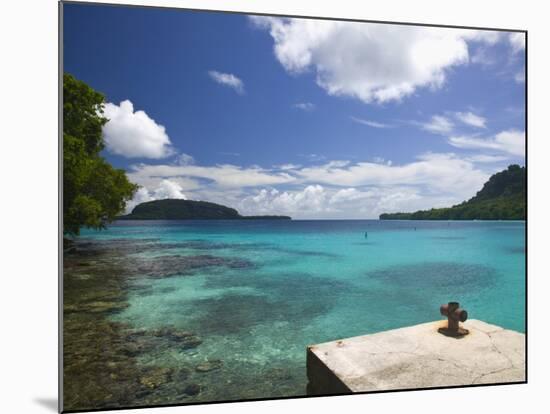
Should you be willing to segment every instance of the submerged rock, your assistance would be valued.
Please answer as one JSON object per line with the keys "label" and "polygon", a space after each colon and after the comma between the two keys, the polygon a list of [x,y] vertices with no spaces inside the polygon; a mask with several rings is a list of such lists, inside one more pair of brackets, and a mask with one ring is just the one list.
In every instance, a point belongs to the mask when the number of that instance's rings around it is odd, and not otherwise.
{"label": "submerged rock", "polygon": [[119,301],[109,301],[106,300],[102,301],[95,301],[85,302],[81,304],[64,304],[64,313],[73,313],[77,312],[90,313],[94,314],[97,313],[110,313],[119,312],[125,309],[129,306],[128,303]]}
{"label": "submerged rock", "polygon": [[178,382],[186,381],[191,373],[191,372],[189,369],[184,367],[177,370],[173,375],[173,379]]}
{"label": "submerged rock", "polygon": [[188,331],[173,331],[171,335],[173,338],[178,339],[183,339],[196,336],[194,334]]}
{"label": "submerged rock", "polygon": [[188,349],[195,348],[202,343],[201,339],[191,332],[182,330],[178,330],[172,327],[162,327],[164,328],[155,329],[150,332],[152,336],[161,338],[166,339],[170,341],[180,343],[183,347],[183,349]]}
{"label": "submerged rock", "polygon": [[100,301],[95,301],[93,302],[89,302],[82,305],[82,310],[89,312],[95,313],[112,312],[117,312],[125,309],[129,306],[128,303],[124,302]]}
{"label": "submerged rock", "polygon": [[64,304],[63,308],[64,312],[65,313],[79,312],[79,308],[78,305],[74,304]]}
{"label": "submerged rock", "polygon": [[134,341],[130,341],[124,342],[121,346],[121,352],[126,355],[132,357],[138,356],[140,354],[148,352],[156,348],[154,343],[145,339],[145,340]]}
{"label": "submerged rock", "polygon": [[183,349],[190,349],[195,348],[201,344],[202,344],[202,340],[196,336],[192,336],[190,337],[183,338],[181,342],[183,346]]}
{"label": "submerged rock", "polygon": [[215,360],[208,360],[201,363],[196,366],[195,369],[196,371],[201,373],[208,372],[219,369],[223,366],[223,361],[217,359]]}
{"label": "submerged rock", "polygon": [[183,391],[183,393],[187,396],[194,396],[199,394],[201,390],[201,386],[198,384],[188,384]]}
{"label": "submerged rock", "polygon": [[143,259],[138,259],[126,264],[126,271],[131,274],[140,275],[145,275],[151,277],[166,277],[190,274],[200,269],[211,267],[224,267],[234,269],[253,268],[255,265],[249,260],[238,258],[229,258],[210,255],[196,255],[192,256],[186,255],[163,255],[158,257]]}
{"label": "submerged rock", "polygon": [[174,370],[170,368],[163,367],[161,368],[155,368],[151,369],[148,373],[144,375],[139,378],[139,382],[143,385],[150,389],[154,389],[170,381],[173,371]]}
{"label": "submerged rock", "polygon": [[172,328],[167,327],[163,327],[163,328],[154,329],[150,332],[152,336],[159,337],[170,337],[172,334]]}
{"label": "submerged rock", "polygon": [[134,329],[129,331],[126,335],[125,340],[130,341],[146,336],[148,332],[147,330],[143,328],[138,328],[140,329]]}

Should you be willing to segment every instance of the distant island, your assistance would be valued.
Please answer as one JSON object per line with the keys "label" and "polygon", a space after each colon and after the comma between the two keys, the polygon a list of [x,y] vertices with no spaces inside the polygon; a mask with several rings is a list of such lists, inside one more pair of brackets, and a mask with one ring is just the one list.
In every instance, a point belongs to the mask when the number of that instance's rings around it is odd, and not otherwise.
{"label": "distant island", "polygon": [[525,220],[526,214],[526,169],[517,165],[510,165],[507,169],[493,175],[489,179],[475,196],[469,200],[448,208],[435,208],[408,213],[385,213],[378,216],[382,220],[506,220]]}
{"label": "distant island", "polygon": [[203,220],[260,219],[279,220],[277,219],[290,220],[290,216],[276,215],[248,216],[243,216],[235,209],[222,205],[210,202],[178,199],[165,199],[141,203],[134,208],[130,214],[118,217],[118,220]]}

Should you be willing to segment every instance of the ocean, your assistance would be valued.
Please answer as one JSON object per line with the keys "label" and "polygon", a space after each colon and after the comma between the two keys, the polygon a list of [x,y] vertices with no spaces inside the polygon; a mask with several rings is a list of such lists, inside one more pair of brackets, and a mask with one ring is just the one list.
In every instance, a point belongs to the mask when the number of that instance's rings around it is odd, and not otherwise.
{"label": "ocean", "polygon": [[[99,246],[112,253],[107,260],[115,261],[133,276],[123,285],[125,306],[115,312],[108,312],[106,318],[134,329],[152,331],[167,327],[191,332],[203,342],[186,349],[176,346],[158,346],[137,354],[134,362],[142,367],[190,368],[180,388],[191,381],[200,387],[200,393],[161,392],[162,386],[154,389],[165,403],[177,403],[304,395],[306,386],[305,361],[307,345],[407,326],[440,319],[439,305],[456,300],[468,311],[469,317],[521,332],[525,332],[525,222],[329,220],[232,220],[226,221],[117,221],[103,231],[84,230],[80,238],[82,245]],[[156,400],[150,396],[138,401],[149,405]],[[95,261],[81,268],[90,273]]]}

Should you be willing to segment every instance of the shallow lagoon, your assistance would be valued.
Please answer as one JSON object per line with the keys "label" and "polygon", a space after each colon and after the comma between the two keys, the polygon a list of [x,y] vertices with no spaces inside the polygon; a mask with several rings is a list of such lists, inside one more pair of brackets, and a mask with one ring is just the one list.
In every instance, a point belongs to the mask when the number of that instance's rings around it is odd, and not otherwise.
{"label": "shallow lagoon", "polygon": [[[165,377],[166,381],[128,404],[177,403],[301,395],[305,394],[305,347],[310,344],[385,330],[438,319],[439,304],[456,299],[469,311],[470,317],[524,332],[525,308],[525,222],[439,222],[358,220],[350,221],[249,221],[118,222],[101,232],[84,231],[81,237],[85,251],[87,242],[109,253],[100,260],[66,270],[91,273],[99,263],[122,263],[124,305],[102,314],[105,319],[128,329],[157,330],[165,327],[192,332],[200,341],[200,345],[186,348],[179,345],[144,347],[131,362],[139,368],[160,367],[175,370],[187,366],[189,373],[177,388],[175,375]],[[180,391],[192,382],[201,391],[185,394]]]}

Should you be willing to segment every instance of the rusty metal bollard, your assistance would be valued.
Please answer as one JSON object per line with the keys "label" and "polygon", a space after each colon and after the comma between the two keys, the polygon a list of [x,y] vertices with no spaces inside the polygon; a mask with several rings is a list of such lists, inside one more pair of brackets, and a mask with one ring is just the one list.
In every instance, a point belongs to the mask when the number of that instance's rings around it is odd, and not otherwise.
{"label": "rusty metal bollard", "polygon": [[468,330],[460,327],[458,322],[464,322],[468,319],[468,314],[466,310],[460,308],[458,302],[450,302],[440,306],[440,312],[442,316],[447,316],[448,320],[448,326],[440,328],[437,331],[447,336],[456,337],[461,337],[468,334],[470,332]]}

